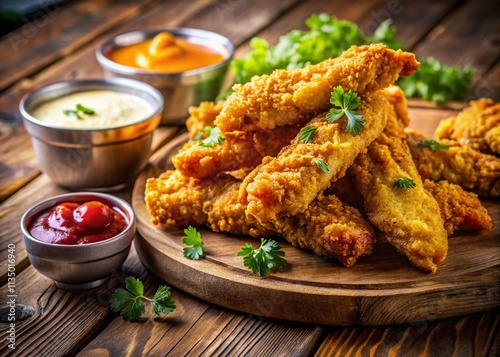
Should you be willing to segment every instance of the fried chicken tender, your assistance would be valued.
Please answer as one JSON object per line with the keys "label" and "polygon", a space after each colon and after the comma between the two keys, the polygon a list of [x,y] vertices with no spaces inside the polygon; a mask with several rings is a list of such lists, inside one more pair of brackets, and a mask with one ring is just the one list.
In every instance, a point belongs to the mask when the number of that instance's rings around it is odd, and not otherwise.
{"label": "fried chicken tender", "polygon": [[[424,189],[424,185],[412,159],[411,153],[405,140],[405,135],[402,124],[398,122],[396,112],[392,110],[383,133],[369,146],[367,152],[359,155],[351,169],[356,178],[356,186],[364,198],[364,208],[370,222],[384,233],[388,241],[401,253],[407,257],[411,264],[422,270],[435,272],[439,264],[445,259],[448,249],[447,232],[444,227],[444,223],[438,204],[432,195]],[[417,185],[413,188],[401,189],[393,187],[394,182],[401,178],[409,178]]]}
{"label": "fried chicken tender", "polygon": [[179,171],[167,171],[156,178],[147,179],[145,194],[145,202],[154,224],[166,224],[171,223],[182,226],[191,225],[206,225],[216,232],[224,232],[241,235],[249,235],[255,238],[266,236],[280,236],[295,246],[312,250],[317,254],[339,259],[345,266],[352,266],[360,257],[371,254],[376,237],[372,227],[355,208],[345,205],[336,196],[320,196],[312,202],[306,211],[294,217],[287,217],[276,221],[271,230],[263,226],[245,215],[245,208],[238,200],[240,181],[229,175],[223,174],[217,175],[217,179],[211,178],[200,180],[183,176]]}
{"label": "fried chicken tender", "polygon": [[361,96],[365,93],[369,93],[386,88],[397,80],[399,76],[407,76],[419,68],[419,64],[416,60],[414,54],[401,51],[394,51],[381,44],[373,44],[365,46],[354,46],[343,52],[341,56],[299,69],[291,70],[275,70],[270,75],[254,76],[249,83],[233,85],[234,92],[229,96],[215,122],[222,132],[238,131],[252,131],[286,125],[303,124],[319,113],[326,111],[331,107],[330,101],[331,91],[335,86],[340,85],[347,91],[352,90]]}
{"label": "fried chicken tender", "polygon": [[201,102],[199,106],[193,106],[189,107],[188,111],[190,115],[186,121],[186,126],[188,130],[188,134],[189,138],[193,138],[202,130],[207,126],[214,126],[215,117],[220,114],[224,101],[220,101],[216,103],[208,101],[203,101],[205,102]]}
{"label": "fried chicken tender", "polygon": [[436,139],[448,139],[456,141],[464,145],[469,145],[474,149],[487,154],[500,154],[500,103],[495,103],[492,99],[483,98],[469,102],[469,106],[460,112],[457,116],[441,121],[435,133]]}
{"label": "fried chicken tender", "polygon": [[482,204],[477,195],[464,190],[458,185],[450,183],[444,180],[436,182],[426,179],[424,182],[424,188],[433,195],[438,203],[444,223],[446,229],[449,235],[453,234],[456,230],[479,230],[490,231],[493,227],[494,223],[487,210]]}
{"label": "fried chicken tender", "polygon": [[485,154],[473,149],[470,145],[462,145],[455,141],[444,139],[438,141],[444,145],[448,145],[449,149],[433,150],[427,148],[418,146],[419,142],[424,139],[428,139],[425,135],[415,130],[407,130],[408,136],[407,141],[410,148],[413,159],[422,178],[435,181],[446,180],[451,183],[457,184],[466,190],[477,194],[484,197],[500,197],[500,158],[493,155]]}
{"label": "fried chicken tender", "polygon": [[[350,134],[346,130],[346,117],[330,123],[325,118],[326,114],[319,115],[308,124],[315,127],[314,139],[309,143],[301,142],[296,139],[279,153],[277,157],[265,157],[260,165],[246,176],[241,186],[240,193],[240,201],[247,206],[246,213],[264,225],[282,216],[292,216],[304,211],[319,193],[328,187],[331,182],[343,176],[358,154],[364,150],[382,131],[386,123],[390,108],[390,104],[383,94],[379,91],[362,98],[358,111],[365,118],[365,126],[359,135]],[[316,159],[322,159],[330,169],[324,173],[317,163]]]}
{"label": "fried chicken tender", "polygon": [[260,165],[264,156],[276,156],[282,148],[290,143],[300,130],[299,126],[284,126],[266,130],[262,130],[254,132],[245,132],[237,131],[224,134],[224,141],[219,144],[208,147],[201,146],[198,141],[190,141],[186,143],[172,159],[174,167],[184,175],[191,177],[201,178],[212,175],[218,172],[227,172],[235,170],[240,170],[249,171]]}

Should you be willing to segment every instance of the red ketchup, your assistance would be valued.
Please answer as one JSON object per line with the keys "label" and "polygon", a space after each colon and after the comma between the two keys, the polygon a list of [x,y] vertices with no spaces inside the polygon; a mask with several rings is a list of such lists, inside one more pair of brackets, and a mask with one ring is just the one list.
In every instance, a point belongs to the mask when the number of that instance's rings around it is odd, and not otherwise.
{"label": "red ketchup", "polygon": [[124,214],[116,207],[111,208],[110,206],[97,200],[85,202],[65,202],[49,209],[33,219],[28,227],[30,234],[37,239],[48,243],[65,244],[67,245],[91,243],[105,240],[115,236],[121,232],[126,228],[127,224]]}

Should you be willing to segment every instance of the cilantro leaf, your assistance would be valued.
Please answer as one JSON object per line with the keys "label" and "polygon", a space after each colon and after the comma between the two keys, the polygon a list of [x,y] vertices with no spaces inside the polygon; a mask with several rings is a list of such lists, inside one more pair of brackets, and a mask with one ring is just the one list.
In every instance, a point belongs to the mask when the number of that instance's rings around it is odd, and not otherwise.
{"label": "cilantro leaf", "polygon": [[203,130],[208,136],[204,139],[197,139],[200,140],[200,145],[204,147],[211,147],[216,144],[220,144],[226,140],[220,135],[220,129],[216,127],[214,128],[208,126],[203,129]]}
{"label": "cilantro leaf", "polygon": [[181,240],[183,244],[193,246],[191,247],[187,247],[183,249],[183,255],[188,258],[194,260],[198,260],[205,257],[201,235],[194,227],[190,226],[184,230],[185,236]]}
{"label": "cilantro leaf", "polygon": [[314,161],[317,166],[325,173],[328,173],[330,170],[328,166],[324,160],[320,158],[314,158]]}
{"label": "cilantro leaf", "polygon": [[80,112],[84,114],[90,115],[94,115],[95,111],[91,109],[80,104],[76,104],[76,109],[67,109],[63,110],[63,114],[67,116],[71,116],[76,118],[79,119],[83,119],[79,114]]}
{"label": "cilantro leaf", "polygon": [[392,187],[395,188],[406,190],[410,188],[414,188],[416,187],[416,183],[412,180],[409,178],[402,177],[394,181]]}
{"label": "cilantro leaf", "polygon": [[424,147],[428,148],[432,150],[438,150],[442,149],[447,150],[451,146],[442,144],[435,140],[431,139],[424,139],[417,143],[418,148],[419,147]]}
{"label": "cilantro leaf", "polygon": [[359,135],[364,128],[364,119],[362,115],[353,111],[359,107],[361,100],[356,93],[349,89],[349,92],[345,93],[343,87],[339,85],[332,90],[330,100],[331,104],[341,108],[331,108],[329,112],[326,116],[327,121],[332,122],[341,118],[345,114],[347,118],[347,132]]}
{"label": "cilantro leaf", "polygon": [[242,247],[241,251],[237,253],[237,256],[243,256],[243,260],[244,266],[250,268],[254,274],[258,273],[262,276],[268,275],[271,269],[279,269],[286,265],[286,261],[283,257],[285,256],[285,252],[281,250],[281,246],[276,241],[272,240],[267,241],[266,239],[262,238],[260,248],[254,249],[251,244],[247,243]]}
{"label": "cilantro leaf", "polygon": [[143,295],[144,289],[144,285],[139,279],[129,276],[125,281],[125,286],[126,290],[121,288],[116,289],[113,293],[110,300],[109,305],[113,312],[120,312],[120,316],[125,320],[133,322],[137,321],[145,312],[144,299],[151,303],[153,311],[156,315],[167,314],[175,310],[175,302],[170,297],[170,288],[165,286],[159,286],[155,296],[151,299]]}
{"label": "cilantro leaf", "polygon": [[309,126],[304,127],[300,130],[298,138],[298,142],[303,141],[306,143],[308,143],[312,141],[314,137],[314,134],[317,129],[317,128],[312,125],[307,125]]}

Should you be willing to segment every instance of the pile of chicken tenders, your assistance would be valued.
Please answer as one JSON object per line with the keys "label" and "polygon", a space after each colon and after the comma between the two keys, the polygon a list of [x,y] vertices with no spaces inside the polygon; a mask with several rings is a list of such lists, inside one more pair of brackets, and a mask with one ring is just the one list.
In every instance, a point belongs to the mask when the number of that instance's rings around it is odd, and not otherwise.
{"label": "pile of chicken tenders", "polygon": [[[319,255],[336,259],[349,268],[362,257],[372,253],[377,234],[381,234],[418,269],[435,272],[448,253],[448,237],[458,230],[492,230],[493,221],[477,196],[500,197],[500,105],[486,99],[475,101],[456,117],[442,121],[433,140],[416,131],[407,128],[410,122],[406,99],[401,89],[393,84],[401,76],[408,76],[420,67],[413,53],[392,50],[380,43],[366,46],[352,46],[340,56],[301,69],[276,70],[269,75],[256,76],[248,83],[234,85],[234,92],[223,101],[202,103],[191,109],[187,123],[189,140],[171,159],[175,168],[147,180],[144,199],[153,224],[173,224],[179,226],[207,226],[214,231],[254,237],[280,237],[294,246],[310,250]],[[340,86],[344,93],[356,93],[359,103],[354,114],[364,119],[363,128],[356,133],[348,130],[350,118],[346,115],[329,121],[332,91]]]}

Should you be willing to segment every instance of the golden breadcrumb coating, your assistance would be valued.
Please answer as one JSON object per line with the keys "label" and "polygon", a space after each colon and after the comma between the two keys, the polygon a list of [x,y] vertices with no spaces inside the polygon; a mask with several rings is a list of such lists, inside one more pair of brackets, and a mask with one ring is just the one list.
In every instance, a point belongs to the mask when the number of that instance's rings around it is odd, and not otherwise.
{"label": "golden breadcrumb coating", "polygon": [[154,224],[166,224],[171,223],[182,226],[191,225],[206,225],[215,232],[224,232],[241,235],[247,235],[257,238],[267,236],[280,236],[295,246],[312,250],[317,254],[339,259],[345,266],[351,266],[361,257],[371,253],[376,239],[375,234],[371,226],[356,209],[344,204],[336,196],[321,196],[314,200],[306,211],[293,217],[285,217],[279,220],[270,228],[264,227],[245,215],[245,208],[238,200],[240,181],[229,175],[221,174],[208,179],[198,180],[183,176],[177,171],[166,171],[157,179],[148,179],[145,192],[146,206]]}
{"label": "golden breadcrumb coating", "polygon": [[243,132],[239,131],[224,133],[224,141],[219,144],[213,145],[209,147],[201,146],[198,141],[190,141],[186,143],[172,159],[174,167],[180,171],[184,175],[192,177],[202,178],[220,172],[227,172],[235,170],[240,170],[249,171],[253,169],[261,163],[264,156],[273,156],[277,155],[283,146],[288,145],[301,129],[297,126],[285,126],[272,129],[262,130],[254,132]]}
{"label": "golden breadcrumb coating", "polygon": [[[385,234],[388,241],[416,267],[422,270],[435,272],[439,264],[445,259],[448,249],[448,237],[438,204],[432,195],[425,189],[420,176],[415,166],[409,149],[405,139],[405,135],[402,125],[398,121],[395,111],[392,110],[383,133],[368,147],[367,153],[360,154],[351,169],[356,178],[356,186],[363,196],[365,211],[371,223]],[[409,178],[416,184],[414,188],[402,189],[393,187],[394,182],[401,178]]]}
{"label": "golden breadcrumb coating", "polygon": [[496,103],[492,100],[487,98],[482,98],[477,100],[469,102],[469,106],[461,111],[457,116],[441,121],[435,133],[436,139],[448,139],[456,141],[464,145],[469,145],[474,149],[486,154],[500,154],[500,103]]}
{"label": "golden breadcrumb coating", "polygon": [[425,147],[419,147],[418,144],[422,139],[428,139],[425,135],[415,130],[407,130],[408,136],[407,141],[411,151],[413,159],[422,178],[436,181],[445,180],[459,185],[466,190],[477,194],[484,197],[500,197],[500,158],[495,156],[482,153],[474,149],[469,145],[462,145],[455,141],[444,139],[438,140],[441,144],[450,146],[448,149],[432,150]]}
{"label": "golden breadcrumb coating", "polygon": [[341,85],[346,92],[351,90],[361,95],[384,89],[393,83],[401,76],[407,76],[419,68],[419,64],[412,53],[391,50],[382,44],[372,44],[365,46],[354,46],[343,52],[341,56],[299,69],[289,70],[275,70],[270,75],[254,76],[249,83],[233,85],[233,94],[228,96],[220,114],[216,119],[216,125],[223,132],[239,130],[244,131],[252,131],[260,129],[267,129],[285,125],[304,124],[314,116],[329,109],[331,92],[335,86]]}
{"label": "golden breadcrumb coating", "polygon": [[[365,118],[365,126],[359,135],[351,134],[346,131],[347,120],[345,116],[339,120],[329,123],[323,114],[317,117],[307,124],[316,127],[313,141],[307,143],[296,139],[281,151],[277,157],[264,157],[262,164],[248,174],[244,180],[240,190],[240,201],[247,206],[247,214],[256,219],[262,224],[274,220],[279,216],[290,216],[304,211],[310,203],[318,194],[329,186],[331,182],[343,176],[358,154],[364,150],[382,131],[386,123],[390,107],[388,100],[379,92],[362,97],[358,112]],[[329,172],[323,172],[316,162],[315,159],[322,159],[329,168]]]}
{"label": "golden breadcrumb coating", "polygon": [[450,183],[444,180],[437,182],[425,179],[424,182],[424,188],[434,196],[440,208],[441,215],[445,223],[445,227],[449,235],[458,230],[480,230],[490,231],[493,227],[494,223],[487,210],[478,198],[476,194],[465,191],[458,185]]}
{"label": "golden breadcrumb coating", "polygon": [[205,102],[201,102],[199,106],[193,106],[189,107],[188,111],[190,115],[186,121],[186,125],[188,132],[189,138],[193,138],[202,130],[207,126],[213,127],[216,116],[220,114],[224,101],[220,101],[216,103],[207,101],[203,101]]}

